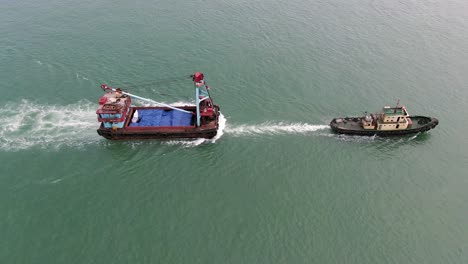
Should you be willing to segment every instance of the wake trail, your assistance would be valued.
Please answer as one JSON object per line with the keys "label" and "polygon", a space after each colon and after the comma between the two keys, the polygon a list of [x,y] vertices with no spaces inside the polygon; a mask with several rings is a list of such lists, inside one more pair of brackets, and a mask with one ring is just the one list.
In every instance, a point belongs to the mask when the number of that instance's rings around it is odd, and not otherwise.
{"label": "wake trail", "polygon": [[0,150],[19,150],[33,147],[54,148],[58,148],[62,146],[74,146],[78,147],[88,144],[96,143],[99,139],[96,130],[99,125],[96,119],[96,105],[88,101],[81,101],[74,104],[64,106],[52,105],[41,105],[23,99],[20,103],[10,104],[0,108],[0,146]]}
{"label": "wake trail", "polygon": [[303,134],[303,135],[320,130],[329,129],[329,125],[321,125],[305,123],[299,123],[277,122],[278,123],[270,122],[266,122],[256,125],[230,125],[226,126],[225,131],[228,134],[234,136],[259,135],[271,135],[294,134]]}
{"label": "wake trail", "polygon": [[[96,104],[89,101],[80,101],[74,104],[66,105],[43,105],[25,100],[15,103],[10,103],[0,107],[0,151],[14,151],[32,148],[58,149],[62,147],[69,147],[80,148],[87,145],[102,143],[107,141],[97,135],[96,130],[100,125],[96,118]],[[229,124],[221,112],[219,119],[219,126],[217,135],[211,139],[179,140],[161,141],[163,145],[180,145],[186,147],[191,147],[209,143],[216,143],[226,134],[233,137],[238,137],[256,135],[276,135],[299,134],[306,135],[315,131],[329,129],[328,125],[317,125],[305,123],[277,122],[266,122],[255,125],[246,124],[234,125]],[[189,102],[180,102],[174,105],[189,105]]]}
{"label": "wake trail", "polygon": [[193,147],[208,143],[216,143],[216,141],[222,137],[224,133],[226,125],[226,119],[222,113],[220,112],[218,127],[218,130],[216,136],[211,139],[207,139],[201,138],[193,140],[177,140],[163,141],[163,144],[172,145],[182,145],[186,147]]}

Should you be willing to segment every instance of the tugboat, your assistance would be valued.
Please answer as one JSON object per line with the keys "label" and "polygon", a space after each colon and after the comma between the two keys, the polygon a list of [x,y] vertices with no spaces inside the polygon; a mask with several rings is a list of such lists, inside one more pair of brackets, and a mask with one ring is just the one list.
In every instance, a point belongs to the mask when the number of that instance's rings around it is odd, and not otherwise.
{"label": "tugboat", "polygon": [[365,115],[361,117],[355,117],[335,118],[330,122],[330,126],[333,131],[337,133],[344,134],[370,136],[397,136],[427,131],[436,127],[439,123],[438,118],[422,116],[410,116],[404,106],[399,106],[399,102],[398,100],[396,107],[385,106],[381,113],[371,114],[365,112]]}
{"label": "tugboat", "polygon": [[[106,92],[99,100],[99,105],[96,112],[98,120],[101,124],[96,133],[105,138],[113,140],[154,139],[179,139],[202,138],[212,138],[217,134],[220,111],[219,106],[214,104],[211,96],[209,92],[210,88],[206,84],[204,78],[204,73],[198,72],[191,76],[194,83],[196,104],[176,107],[145,98],[123,91],[119,88],[113,88],[105,84],[100,87]],[[131,106],[132,98],[138,99],[152,103],[158,106]]]}

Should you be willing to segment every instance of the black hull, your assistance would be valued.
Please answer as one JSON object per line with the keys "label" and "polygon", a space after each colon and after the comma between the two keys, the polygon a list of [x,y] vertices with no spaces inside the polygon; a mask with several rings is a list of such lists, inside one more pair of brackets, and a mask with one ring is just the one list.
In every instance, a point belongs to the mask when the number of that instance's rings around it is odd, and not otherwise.
{"label": "black hull", "polygon": [[180,132],[170,131],[132,131],[118,130],[114,131],[111,129],[101,128],[97,130],[97,133],[107,139],[116,140],[131,140],[154,139],[164,140],[179,139],[187,139],[204,138],[209,139],[215,137],[217,133],[217,128],[214,129],[198,130]]}
{"label": "black hull", "polygon": [[[330,123],[330,127],[335,133],[351,135],[370,136],[390,137],[395,136],[401,136],[405,135],[414,134],[427,131],[436,127],[439,122],[437,118],[433,118],[420,116],[413,116],[410,118],[419,119],[427,119],[427,123],[420,126],[415,127],[402,130],[387,130],[365,129],[364,128],[358,129],[351,129],[340,127],[338,123],[336,122],[337,118],[333,119]],[[358,123],[362,117],[353,117],[349,118],[342,118],[348,122],[354,122]]]}

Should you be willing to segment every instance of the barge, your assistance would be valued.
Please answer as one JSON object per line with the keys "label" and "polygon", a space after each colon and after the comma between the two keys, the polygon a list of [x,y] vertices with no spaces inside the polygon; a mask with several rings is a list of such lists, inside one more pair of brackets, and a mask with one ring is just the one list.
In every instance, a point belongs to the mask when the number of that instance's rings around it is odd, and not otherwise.
{"label": "barge", "polygon": [[[194,84],[195,100],[195,105],[189,105],[177,107],[145,98],[123,91],[119,88],[113,88],[105,84],[100,87],[106,92],[99,100],[99,105],[96,112],[98,120],[101,124],[97,131],[99,135],[111,140],[158,139],[173,139],[212,138],[217,135],[220,112],[219,106],[214,104],[209,91],[211,89],[206,84],[204,78],[204,73],[197,72],[191,76]],[[149,102],[157,106],[132,106],[132,98]]]}

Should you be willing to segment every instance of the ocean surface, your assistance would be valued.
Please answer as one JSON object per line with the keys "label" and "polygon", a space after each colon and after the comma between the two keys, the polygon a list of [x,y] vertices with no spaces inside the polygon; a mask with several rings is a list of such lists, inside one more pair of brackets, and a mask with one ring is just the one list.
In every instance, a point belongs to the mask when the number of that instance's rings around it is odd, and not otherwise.
{"label": "ocean surface", "polygon": [[[468,263],[468,0],[409,0],[378,1],[366,0],[216,1],[146,0],[20,1],[0,0],[0,263],[332,263]],[[95,113],[104,83],[159,101],[178,104],[193,103],[193,86],[188,76],[196,71],[204,71],[215,103],[220,105],[223,115],[219,135],[213,140],[133,141],[113,142],[100,137],[95,133],[99,125]],[[377,112],[385,105],[395,105],[398,99],[413,114],[438,117],[440,124],[430,132],[397,138],[339,136],[332,133],[328,125],[333,117],[359,115],[366,111]]]}

